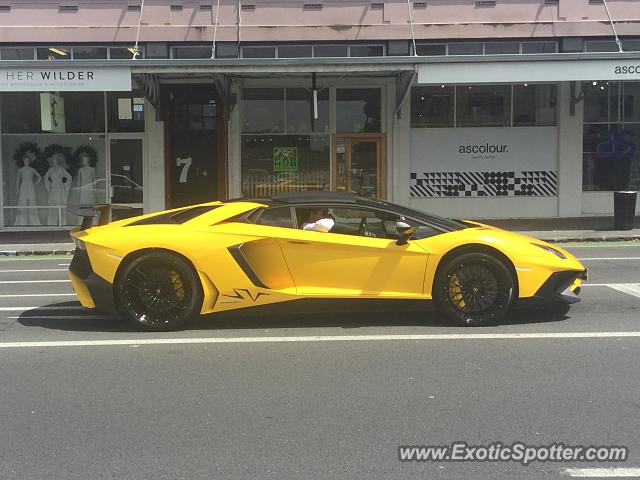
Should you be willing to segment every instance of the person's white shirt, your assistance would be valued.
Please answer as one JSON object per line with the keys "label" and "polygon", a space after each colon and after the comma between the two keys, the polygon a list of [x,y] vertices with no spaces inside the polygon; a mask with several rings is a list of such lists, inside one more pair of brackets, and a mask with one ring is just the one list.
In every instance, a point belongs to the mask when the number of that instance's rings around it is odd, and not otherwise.
{"label": "person's white shirt", "polygon": [[303,230],[317,231],[326,233],[330,231],[333,227],[335,223],[333,219],[329,218],[322,218],[313,223],[305,222],[302,227]]}

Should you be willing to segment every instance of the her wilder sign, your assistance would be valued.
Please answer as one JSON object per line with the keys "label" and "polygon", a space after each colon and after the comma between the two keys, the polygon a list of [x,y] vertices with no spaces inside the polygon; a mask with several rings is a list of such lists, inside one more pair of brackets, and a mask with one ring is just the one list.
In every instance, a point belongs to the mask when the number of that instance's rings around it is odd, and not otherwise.
{"label": "her wilder sign", "polygon": [[14,69],[0,68],[0,91],[115,91],[131,91],[131,72],[129,68],[115,67],[99,67],[90,69],[72,68],[50,68]]}

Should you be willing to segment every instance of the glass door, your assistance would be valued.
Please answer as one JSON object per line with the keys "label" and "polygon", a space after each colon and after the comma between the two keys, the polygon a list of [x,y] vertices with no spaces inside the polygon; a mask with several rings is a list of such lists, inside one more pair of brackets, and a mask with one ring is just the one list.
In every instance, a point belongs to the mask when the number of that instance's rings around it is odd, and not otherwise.
{"label": "glass door", "polygon": [[333,189],[337,191],[351,192],[361,196],[382,199],[386,197],[384,162],[383,136],[379,134],[342,135],[338,134],[334,139]]}
{"label": "glass door", "polygon": [[108,196],[109,203],[117,205],[123,205],[130,208],[125,210],[113,210],[112,215],[112,221],[122,218],[143,214],[144,191],[143,152],[143,138],[111,138],[109,142],[110,164],[110,178]]}

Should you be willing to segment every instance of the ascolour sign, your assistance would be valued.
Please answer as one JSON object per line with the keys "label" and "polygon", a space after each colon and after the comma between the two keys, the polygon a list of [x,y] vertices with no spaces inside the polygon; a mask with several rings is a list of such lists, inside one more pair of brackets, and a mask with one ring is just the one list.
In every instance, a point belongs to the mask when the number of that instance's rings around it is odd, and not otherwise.
{"label": "ascolour sign", "polygon": [[508,153],[509,151],[508,145],[504,145],[488,144],[483,145],[459,145],[458,152],[462,154],[483,154],[490,153],[488,154],[499,153]]}
{"label": "ascolour sign", "polygon": [[0,68],[0,91],[10,92],[15,91],[31,91],[35,92],[50,91],[131,91],[131,72],[130,68],[114,67],[97,67],[84,69],[74,68],[19,68]]}

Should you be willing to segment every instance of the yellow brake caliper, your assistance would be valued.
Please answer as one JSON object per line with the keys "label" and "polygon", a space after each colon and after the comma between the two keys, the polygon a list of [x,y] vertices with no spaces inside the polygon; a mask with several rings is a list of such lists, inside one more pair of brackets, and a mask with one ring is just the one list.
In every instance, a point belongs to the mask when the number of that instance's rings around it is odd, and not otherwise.
{"label": "yellow brake caliper", "polygon": [[184,286],[180,275],[176,271],[171,271],[170,279],[174,288],[175,295],[178,300],[182,301],[185,296]]}
{"label": "yellow brake caliper", "polygon": [[453,274],[450,279],[449,284],[449,292],[450,298],[453,302],[460,310],[465,311],[466,307],[462,292],[457,275],[458,274]]}

